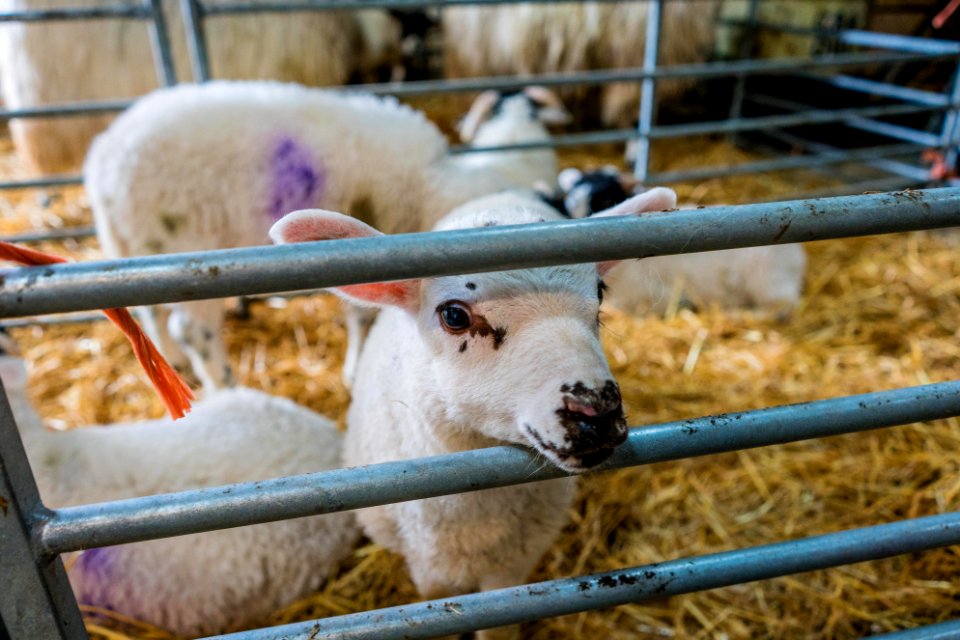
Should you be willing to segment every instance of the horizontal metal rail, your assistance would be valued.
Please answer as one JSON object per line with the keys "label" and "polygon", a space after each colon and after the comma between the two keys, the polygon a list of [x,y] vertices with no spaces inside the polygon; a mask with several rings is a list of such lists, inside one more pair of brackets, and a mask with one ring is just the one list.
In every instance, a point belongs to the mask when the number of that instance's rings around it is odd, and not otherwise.
{"label": "horizontal metal rail", "polygon": [[917,191],[688,210],[624,217],[564,221],[477,229],[397,235],[269,247],[255,247],[15,269],[0,272],[0,317],[11,317],[331,287],[339,285],[641,257],[947,227],[960,226],[960,187]]}
{"label": "horizontal metal rail", "polygon": [[[308,474],[284,478],[52,510],[40,515],[38,546],[44,553],[51,554],[320,514],[561,477],[566,474],[552,465],[540,465],[536,453],[519,447],[502,446],[447,455]],[[612,469],[758,447],[950,417],[960,415],[960,381],[949,382],[687,420],[631,429],[626,441],[600,469]]]}
{"label": "horizontal metal rail", "polygon": [[66,8],[0,12],[0,22],[31,22],[77,20],[108,19],[150,19],[154,16],[150,10],[142,6],[113,5],[115,6]]}
{"label": "horizontal metal rail", "polygon": [[856,162],[919,153],[925,146],[907,143],[853,150],[839,150],[807,155],[779,158],[718,167],[705,167],[686,170],[660,172],[652,174],[648,177],[647,184],[658,184],[707,179],[723,176],[730,176],[784,170],[806,169],[850,162]]}
{"label": "horizontal metal rail", "polygon": [[953,620],[946,622],[879,635],[870,636],[871,640],[957,640],[960,636],[960,620]]}
{"label": "horizontal metal rail", "polygon": [[[203,5],[203,14],[207,16],[246,13],[305,11],[371,9],[373,8],[414,9],[429,7],[488,6],[519,4],[533,4],[576,3],[582,0],[306,0],[299,2],[293,2],[265,5],[259,2],[245,2],[210,5]],[[669,2],[690,3],[704,0],[669,0]],[[607,3],[621,2],[624,0],[598,0]],[[635,2],[647,2],[650,0],[629,0]]]}
{"label": "horizontal metal rail", "polygon": [[809,73],[802,76],[836,87],[868,95],[885,97],[904,101],[910,103],[939,107],[946,107],[951,106],[949,96],[942,93],[924,90],[842,74],[830,76],[821,74]]}
{"label": "horizontal metal rail", "polygon": [[80,185],[84,182],[82,176],[78,175],[59,175],[41,178],[12,181],[0,181],[0,190],[26,188],[36,188],[59,187]]}
{"label": "horizontal metal rail", "polygon": [[[901,140],[931,147],[942,147],[943,143],[939,135],[905,126],[874,120],[863,116],[846,119],[844,124],[853,128]],[[762,94],[749,94],[745,99],[757,104],[790,111],[798,115],[815,108],[806,104]]]}
{"label": "horizontal metal rail", "polygon": [[865,52],[822,55],[805,58],[758,59],[675,65],[660,67],[653,71],[645,71],[642,67],[571,73],[553,73],[524,76],[499,76],[400,83],[385,83],[354,85],[351,89],[399,96],[454,92],[473,92],[495,89],[499,90],[518,89],[532,84],[545,86],[592,85],[620,82],[637,82],[647,79],[684,79],[711,78],[749,74],[781,75],[803,70],[853,68],[877,64],[890,64],[926,61],[930,62],[956,60],[959,55],[952,53],[882,53]]}
{"label": "horizontal metal rail", "polygon": [[437,637],[650,600],[873,560],[960,544],[960,513],[947,513],[723,552],[679,559],[603,573],[560,579],[347,615],[219,636],[216,640],[315,640],[323,638],[342,640],[394,640]]}
{"label": "horizontal metal rail", "polygon": [[91,226],[82,226],[80,227],[71,227],[41,231],[33,231],[20,233],[4,237],[0,239],[7,242],[20,243],[30,243],[44,241],[55,241],[60,240],[86,238],[95,235],[95,229]]}
{"label": "horizontal metal rail", "polygon": [[96,101],[82,102],[54,105],[46,105],[8,110],[0,110],[0,119],[25,118],[38,118],[72,116],[85,115],[97,113],[109,113],[122,111],[132,104],[133,100],[107,100],[105,101]]}

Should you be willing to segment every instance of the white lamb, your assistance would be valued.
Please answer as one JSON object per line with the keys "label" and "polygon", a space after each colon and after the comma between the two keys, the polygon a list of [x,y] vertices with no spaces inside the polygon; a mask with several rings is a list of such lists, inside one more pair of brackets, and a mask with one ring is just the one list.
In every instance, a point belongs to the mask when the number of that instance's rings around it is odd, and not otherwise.
{"label": "white lamb", "polygon": [[[394,65],[400,53],[400,27],[385,11],[367,10],[220,16],[205,21],[212,76],[225,79],[272,79],[321,86],[342,85],[354,75],[374,72],[379,65]],[[6,23],[0,27],[0,73],[4,103],[9,109],[90,100],[115,100],[135,97],[157,88],[158,82],[146,22],[134,20],[98,20],[55,23]],[[19,157],[35,172],[74,171],[80,165],[92,138],[106,127],[113,115],[12,120],[11,131]],[[180,3],[163,1],[174,61],[181,81],[191,77]],[[77,7],[76,0],[1,0],[0,7],[5,11]],[[81,6],[142,6],[143,2],[108,0],[86,0]],[[222,4],[223,0],[205,0],[206,5]]]}
{"label": "white lamb", "polygon": [[[466,155],[451,156],[446,138],[424,115],[388,98],[340,93],[269,82],[212,82],[157,91],[140,100],[94,141],[85,166],[85,181],[102,247],[108,258],[264,244],[269,226],[287,212],[308,207],[336,208],[390,233],[426,230],[451,209],[473,198],[524,184],[489,159],[478,164]],[[213,389],[230,383],[231,377],[220,335],[222,324],[222,303],[218,300],[177,304],[169,325],[178,342],[172,342],[163,323],[144,316],[144,326],[172,362],[183,365],[177,358],[180,344],[205,387]],[[529,111],[516,124],[530,135],[548,136],[541,121],[531,127]],[[500,126],[501,118],[491,118],[479,127]],[[516,167],[518,159],[510,155],[503,162]],[[554,167],[553,152],[546,156]]]}
{"label": "white lamb", "polygon": [[[340,287],[336,290],[350,301],[383,306],[364,347],[355,379],[344,454],[346,464],[359,465],[448,453],[507,443],[532,447],[560,468],[577,473],[601,463],[627,436],[619,390],[610,372],[598,336],[600,278],[613,264],[607,262]],[[377,507],[357,512],[367,534],[377,542],[403,554],[420,593],[428,599],[522,583],[559,532],[576,490],[573,477],[556,480]],[[560,219],[560,215],[532,193],[510,192],[482,198],[462,206],[437,224],[438,230],[519,224]],[[279,243],[374,235],[376,231],[361,222],[332,212],[311,210],[289,214],[274,226],[270,236]],[[631,214],[673,207],[676,195],[668,189],[656,189],[623,203],[609,214]],[[486,639],[506,636],[510,632],[498,629],[479,634]]]}
{"label": "white lamb", "polygon": [[[801,244],[783,244],[654,257],[622,263],[612,270],[606,280],[612,290],[607,300],[614,306],[629,313],[639,315],[652,312],[662,314],[673,304],[686,304],[705,309],[713,305],[728,309],[752,308],[784,319],[798,306],[802,292],[806,267],[805,250]],[[616,169],[606,169],[582,174],[574,169],[567,169],[560,173],[559,184],[564,195],[563,204],[571,218],[591,217],[599,207],[608,207],[625,198],[632,188],[632,179],[621,177]]]}
{"label": "white lamb", "polygon": [[[27,397],[24,361],[9,354],[0,355],[0,373],[45,505],[57,507],[134,497],[339,468],[342,438],[331,421],[290,401],[247,388],[226,389],[196,404],[188,416],[174,423],[169,419],[77,429],[65,432],[47,431]],[[68,574],[79,603],[104,607],[188,636],[206,635],[249,624],[316,590],[337,563],[351,552],[360,532],[351,513],[339,513],[139,543],[86,550],[76,557]]]}

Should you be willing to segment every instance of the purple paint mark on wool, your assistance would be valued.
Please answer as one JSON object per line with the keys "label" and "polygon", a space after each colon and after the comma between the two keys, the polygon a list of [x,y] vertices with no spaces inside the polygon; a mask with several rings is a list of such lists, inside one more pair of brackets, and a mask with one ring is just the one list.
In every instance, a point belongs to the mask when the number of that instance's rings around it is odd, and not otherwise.
{"label": "purple paint mark on wool", "polygon": [[109,548],[94,548],[83,551],[77,559],[75,563],[75,569],[84,573],[88,579],[101,580],[107,580],[111,574],[114,562],[114,557]]}
{"label": "purple paint mark on wool", "polygon": [[292,211],[316,206],[324,190],[326,179],[326,173],[323,167],[315,162],[310,149],[306,146],[289,137],[282,137],[274,145],[270,160],[271,191],[268,212],[271,219],[275,221]]}

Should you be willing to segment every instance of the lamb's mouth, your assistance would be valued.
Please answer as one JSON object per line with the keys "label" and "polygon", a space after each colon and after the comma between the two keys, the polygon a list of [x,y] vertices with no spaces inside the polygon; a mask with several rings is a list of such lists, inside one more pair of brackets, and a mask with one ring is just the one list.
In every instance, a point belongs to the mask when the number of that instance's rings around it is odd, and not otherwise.
{"label": "lamb's mouth", "polygon": [[558,467],[566,471],[576,473],[584,472],[606,460],[613,452],[617,446],[609,446],[580,450],[574,450],[557,447],[545,441],[538,431],[533,428],[530,424],[524,423],[523,428],[524,434],[533,446],[537,450]]}

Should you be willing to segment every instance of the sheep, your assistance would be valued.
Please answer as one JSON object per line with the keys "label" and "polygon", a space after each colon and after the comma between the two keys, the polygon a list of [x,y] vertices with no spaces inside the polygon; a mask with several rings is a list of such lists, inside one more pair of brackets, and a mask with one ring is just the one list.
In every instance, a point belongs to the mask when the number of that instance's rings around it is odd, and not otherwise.
{"label": "sheep", "polygon": [[[198,403],[191,414],[175,423],[168,419],[83,428],[62,432],[46,431],[27,395],[25,362],[11,351],[9,339],[2,339],[8,350],[0,356],[0,375],[46,507],[61,507],[320,471],[339,467],[342,438],[331,421],[290,401],[247,388],[224,390]],[[211,634],[250,624],[317,589],[339,561],[351,553],[360,531],[351,512],[326,515],[105,548],[88,549],[67,562],[69,579],[79,603],[110,609],[189,637]]]}
{"label": "sheep", "polygon": [[[354,75],[367,76],[382,65],[395,66],[400,48],[400,33],[386,12],[368,10],[355,15],[347,11],[283,14],[217,17],[206,21],[212,75],[228,79],[273,79],[321,86],[345,84]],[[0,30],[0,86],[8,109],[87,100],[112,100],[139,96],[156,88],[158,83],[145,22],[126,20],[50,24],[5,23]],[[15,119],[9,124],[17,153],[32,172],[39,173],[76,171],[93,137],[107,126],[113,115],[54,118]],[[173,58],[182,81],[189,64],[179,2],[165,3]],[[66,7],[72,3],[62,0],[4,0],[0,5],[4,11]],[[114,0],[97,0],[85,6],[115,5]],[[210,0],[214,5],[224,0]]]}
{"label": "sheep", "polygon": [[[629,313],[639,315],[652,312],[662,314],[675,303],[682,303],[701,308],[717,305],[724,309],[753,308],[781,319],[786,319],[798,305],[802,291],[806,265],[805,251],[801,244],[785,244],[646,258],[617,266],[606,278],[613,291],[607,300],[614,306]],[[560,201],[567,214],[575,218],[586,217],[626,199],[635,186],[631,178],[621,177],[616,169],[609,168],[583,174],[575,169],[564,169],[558,180],[563,196]]]}
{"label": "sheep", "polygon": [[[550,463],[573,474],[583,472],[604,461],[628,434],[619,391],[611,374],[598,337],[601,278],[614,264],[606,262],[339,287],[335,291],[352,302],[382,307],[364,347],[355,378],[343,459],[350,466],[437,455],[506,443],[532,447]],[[432,598],[515,585],[524,580],[562,528],[575,491],[575,479],[569,478],[402,503],[360,510],[357,515],[367,535],[377,543],[403,554],[421,596]],[[511,191],[481,198],[456,209],[436,225],[437,231],[562,219],[560,215],[530,192]],[[327,211],[309,210],[289,214],[274,225],[269,234],[276,244],[374,235],[378,232],[358,220]],[[673,207],[676,195],[668,189],[655,189],[625,202],[606,214],[623,215]],[[480,639],[505,637],[510,631],[496,630],[480,633]]]}
{"label": "sheep", "polygon": [[[582,2],[550,6],[543,4],[455,7],[443,11],[445,75],[452,78],[493,75],[528,75],[540,73],[572,72],[598,68],[628,68],[642,66],[648,2]],[[664,4],[662,43],[659,61],[665,65],[703,61],[712,53],[719,0],[703,2],[670,1]],[[601,91],[600,121],[609,126],[627,127],[636,121],[640,94],[639,82],[606,84]],[[675,81],[660,81],[657,95],[662,99],[674,98],[689,84]],[[561,93],[568,102],[574,94],[584,98],[583,89]]]}
{"label": "sheep", "polygon": [[[263,244],[268,227],[285,213],[306,207],[319,206],[342,210],[391,234],[424,230],[456,206],[478,196],[524,185],[488,159],[478,164],[466,155],[451,156],[446,138],[423,115],[391,99],[359,94],[350,95],[280,83],[219,81],[156,91],[137,102],[94,141],[85,164],[85,183],[101,245],[108,258]],[[181,348],[206,389],[212,389],[233,383],[220,335],[223,311],[219,300],[177,304],[168,322],[146,310],[140,314],[145,328],[174,365],[187,366]],[[547,136],[542,122],[531,127],[529,111],[515,124],[530,135]],[[475,134],[483,138],[484,129],[516,116],[511,112],[484,121]],[[356,319],[348,321],[352,345],[361,323]],[[348,374],[355,358],[348,350]],[[555,164],[553,152],[540,156]],[[506,159],[516,168],[515,155]]]}

